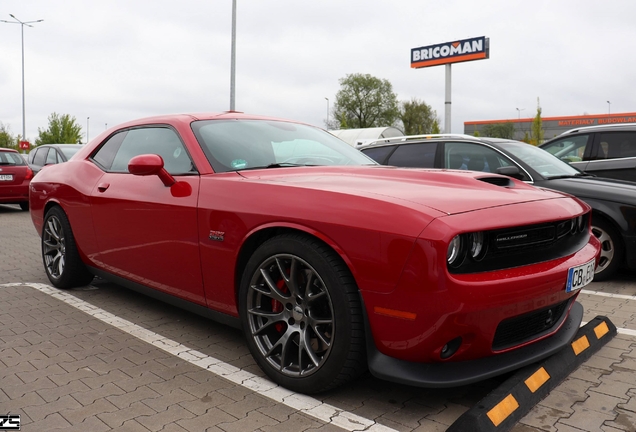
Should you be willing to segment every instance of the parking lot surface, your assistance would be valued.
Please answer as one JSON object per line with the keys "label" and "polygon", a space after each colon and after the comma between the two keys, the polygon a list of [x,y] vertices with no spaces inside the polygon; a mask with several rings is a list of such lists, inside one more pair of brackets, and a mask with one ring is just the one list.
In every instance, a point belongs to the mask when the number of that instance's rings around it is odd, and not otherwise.
{"label": "parking lot surface", "polygon": [[[98,279],[86,288],[62,291],[50,287],[42,266],[39,240],[28,214],[15,206],[0,206],[0,397],[0,414],[19,414],[23,431],[63,430],[92,431],[122,430],[139,431],[355,431],[444,431],[458,418],[499,385],[506,377],[452,389],[422,389],[381,381],[367,374],[347,386],[312,397],[291,393],[267,381],[250,356],[241,332]],[[569,376],[512,428],[516,432],[547,431],[588,431],[593,432],[636,431],[636,274],[624,273],[613,281],[591,284],[578,296],[585,309],[585,322],[600,314],[609,317],[620,333]]]}

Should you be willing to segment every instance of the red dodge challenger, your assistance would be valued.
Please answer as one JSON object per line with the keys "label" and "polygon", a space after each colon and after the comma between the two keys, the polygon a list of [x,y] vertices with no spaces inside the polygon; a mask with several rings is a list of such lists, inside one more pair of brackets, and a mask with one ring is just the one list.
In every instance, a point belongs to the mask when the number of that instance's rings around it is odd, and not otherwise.
{"label": "red dodge challenger", "polygon": [[255,360],[272,381],[293,390],[312,394],[341,385],[368,368],[377,377],[417,386],[440,387],[463,385],[503,373],[552,355],[572,340],[582,320],[582,307],[575,300],[580,289],[592,280],[600,244],[590,233],[589,207],[577,199],[557,192],[538,189],[507,177],[481,172],[446,170],[403,169],[381,166],[322,129],[295,122],[230,112],[219,114],[174,115],[137,120],[110,129],[81,149],[68,163],[45,167],[30,183],[31,217],[40,236],[44,268],[52,284],[60,289],[86,285],[96,275],[242,329]]}

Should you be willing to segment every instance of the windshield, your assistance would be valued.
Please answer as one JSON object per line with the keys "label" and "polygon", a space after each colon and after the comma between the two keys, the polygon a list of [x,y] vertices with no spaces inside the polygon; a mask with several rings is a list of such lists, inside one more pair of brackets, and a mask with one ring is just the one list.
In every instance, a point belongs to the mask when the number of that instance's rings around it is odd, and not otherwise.
{"label": "windshield", "polygon": [[19,153],[15,152],[6,152],[2,151],[4,152],[0,152],[0,165],[25,165],[25,161]]}
{"label": "windshield", "polygon": [[530,144],[509,142],[503,143],[498,144],[504,149],[527,164],[541,175],[547,178],[567,176],[574,176],[582,174],[579,170],[560,160],[556,157],[546,151],[534,146]]}
{"label": "windshield", "polygon": [[280,121],[258,120],[210,120],[192,122],[192,129],[215,172],[236,171],[246,169],[294,166],[376,165],[375,162],[357,150],[327,132],[311,126]]}

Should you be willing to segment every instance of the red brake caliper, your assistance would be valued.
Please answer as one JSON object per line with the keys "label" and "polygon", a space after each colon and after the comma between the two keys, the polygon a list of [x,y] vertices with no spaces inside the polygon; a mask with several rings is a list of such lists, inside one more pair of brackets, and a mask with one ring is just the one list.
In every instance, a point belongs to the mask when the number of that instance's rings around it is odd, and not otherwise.
{"label": "red brake caliper", "polygon": [[[271,299],[272,311],[276,313],[283,311],[284,305],[275,299]],[[281,279],[276,284],[280,291],[286,294],[289,292],[287,288],[283,279]],[[277,322],[274,326],[276,330],[280,333],[286,328],[282,322]]]}

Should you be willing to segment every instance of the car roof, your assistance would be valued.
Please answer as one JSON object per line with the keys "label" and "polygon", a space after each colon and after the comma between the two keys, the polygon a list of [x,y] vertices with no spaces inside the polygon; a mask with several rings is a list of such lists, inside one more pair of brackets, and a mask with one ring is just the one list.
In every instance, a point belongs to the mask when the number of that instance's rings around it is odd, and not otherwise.
{"label": "car roof", "polygon": [[18,153],[18,151],[14,149],[6,148],[0,148],[0,151],[7,152],[11,152]]}
{"label": "car roof", "polygon": [[576,128],[566,131],[562,133],[557,137],[559,137],[570,134],[592,130],[592,131],[597,130],[619,130],[624,129],[631,130],[636,129],[636,123],[622,123],[618,124],[596,125],[591,126],[587,126]]}
{"label": "car roof", "polygon": [[419,143],[428,141],[433,142],[446,141],[450,139],[457,141],[464,141],[481,142],[495,144],[507,142],[520,142],[516,140],[487,137],[479,137],[463,134],[454,134],[436,134],[414,135],[391,138],[382,138],[358,147],[359,150],[364,150],[370,148],[380,147],[388,145],[399,145],[411,143]]}

